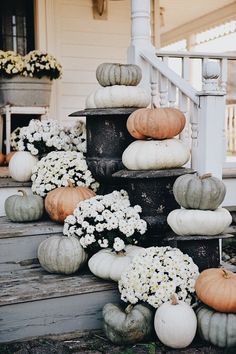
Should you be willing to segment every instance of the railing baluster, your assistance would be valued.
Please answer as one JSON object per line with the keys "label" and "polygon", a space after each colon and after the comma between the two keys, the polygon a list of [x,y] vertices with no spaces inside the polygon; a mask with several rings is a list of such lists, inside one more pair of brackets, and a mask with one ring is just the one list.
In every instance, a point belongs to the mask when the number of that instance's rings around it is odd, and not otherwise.
{"label": "railing baluster", "polygon": [[[164,76],[160,74],[159,79],[160,77],[160,86],[159,90],[160,94],[160,107],[164,107],[168,106],[168,79]],[[163,58],[163,62],[167,65],[168,65],[168,57],[164,57],[166,58]]]}
{"label": "railing baluster", "polygon": [[150,71],[151,73],[150,83],[151,81],[151,104],[152,108],[155,107],[157,107],[159,103],[158,90],[158,74],[157,70],[153,67],[152,66]]}
{"label": "railing baluster", "polygon": [[190,102],[190,115],[191,133],[191,167],[195,170],[197,170],[197,156],[198,136],[198,108],[191,100]]}
{"label": "railing baluster", "polygon": [[234,132],[234,138],[233,141],[234,139],[233,150],[234,154],[236,151],[236,105],[234,105],[233,110],[233,116]]}
{"label": "railing baluster", "polygon": [[225,58],[220,61],[221,63],[221,88],[226,94],[227,90],[227,78],[228,66],[228,62],[227,58]]}
{"label": "railing baluster", "polygon": [[169,107],[175,107],[176,103],[176,86],[170,82],[169,81],[168,88],[168,95]]}
{"label": "railing baluster", "polygon": [[231,107],[229,107],[228,112],[229,113],[228,116],[228,132],[227,130],[228,136],[228,151],[231,153],[233,150],[233,108]]}
{"label": "railing baluster", "polygon": [[[184,114],[186,118],[186,124],[184,129],[180,134],[180,138],[185,144],[189,146],[190,144],[189,124],[189,114],[188,99],[186,95],[185,95],[181,92],[179,92],[179,108]],[[182,58],[182,76],[188,83],[189,79],[189,58]]]}

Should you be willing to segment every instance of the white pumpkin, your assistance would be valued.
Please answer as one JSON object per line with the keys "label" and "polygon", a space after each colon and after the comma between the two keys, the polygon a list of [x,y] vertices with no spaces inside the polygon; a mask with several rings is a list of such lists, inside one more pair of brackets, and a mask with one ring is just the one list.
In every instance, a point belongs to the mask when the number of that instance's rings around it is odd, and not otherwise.
{"label": "white pumpkin", "polygon": [[223,233],[226,228],[230,225],[232,221],[232,217],[228,210],[223,208],[219,208],[213,211],[208,210],[184,209],[178,209],[174,210],[169,214],[167,218],[167,222],[172,229],[176,234],[181,236],[194,235],[205,235],[212,236],[217,235]]}
{"label": "white pumpkin", "polygon": [[88,257],[86,253],[82,247],[79,241],[76,237],[71,237],[55,235],[41,242],[38,248],[38,258],[41,265],[47,272],[54,273],[71,274],[77,271],[86,261]]}
{"label": "white pumpkin", "polygon": [[144,88],[133,86],[117,85],[107,87],[103,87],[98,89],[87,97],[86,102],[86,108],[102,108],[123,107],[147,107],[150,102],[150,98]]}
{"label": "white pumpkin", "polygon": [[122,157],[122,161],[125,167],[130,170],[149,170],[164,169],[181,167],[189,160],[190,154],[189,150],[184,143],[177,139],[167,139],[165,140],[154,140],[146,141],[138,140],[133,142],[127,147],[123,153]]}
{"label": "white pumpkin", "polygon": [[98,277],[108,280],[119,281],[122,273],[125,270],[132,260],[132,258],[141,252],[145,248],[141,247],[132,245],[127,245],[125,248],[125,252],[119,252],[117,253],[108,248],[101,250],[92,256],[89,260],[88,265],[91,272]]}
{"label": "white pumpkin", "polygon": [[167,346],[173,348],[184,348],[191,344],[195,336],[197,328],[197,319],[195,314],[193,310],[186,302],[180,301],[173,297],[172,300],[165,303],[160,306],[157,310],[155,314],[154,321],[154,325],[155,331],[160,341]]}
{"label": "white pumpkin", "polygon": [[14,180],[22,182],[30,181],[32,173],[32,169],[36,164],[38,161],[38,157],[34,156],[29,152],[25,151],[17,151],[12,157],[9,163],[9,171],[10,175]]}

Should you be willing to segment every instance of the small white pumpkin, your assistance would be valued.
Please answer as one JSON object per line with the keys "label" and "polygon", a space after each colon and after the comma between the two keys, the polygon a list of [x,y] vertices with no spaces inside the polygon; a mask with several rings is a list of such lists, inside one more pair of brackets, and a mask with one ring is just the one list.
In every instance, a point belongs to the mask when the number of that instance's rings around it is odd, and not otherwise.
{"label": "small white pumpkin", "polygon": [[32,169],[36,164],[38,161],[38,157],[34,156],[29,152],[25,151],[17,151],[12,157],[9,163],[9,171],[10,175],[14,180],[22,182],[30,181],[30,180],[32,173]]}
{"label": "small white pumpkin", "polygon": [[117,85],[107,87],[103,87],[98,89],[87,97],[86,102],[86,108],[98,108],[131,107],[147,107],[150,102],[150,98],[144,88],[133,86]]}
{"label": "small white pumpkin", "polygon": [[217,235],[223,233],[226,228],[230,225],[232,221],[232,217],[228,210],[223,208],[219,208],[213,211],[208,210],[178,209],[174,210],[169,214],[167,218],[167,222],[172,229],[176,234],[181,236],[194,235],[205,235],[212,236]]}
{"label": "small white pumpkin", "polygon": [[45,270],[51,273],[55,273],[70,274],[75,273],[86,261],[88,257],[81,245],[79,241],[76,237],[71,237],[55,235],[41,242],[38,248],[38,258],[41,265]]}
{"label": "small white pumpkin", "polygon": [[133,142],[127,147],[123,153],[122,157],[122,161],[125,167],[130,170],[149,170],[164,169],[181,167],[189,160],[190,154],[189,150],[184,143],[177,139],[167,139],[165,140],[154,140],[146,141],[138,140]]}
{"label": "small white pumpkin", "polygon": [[184,348],[191,344],[195,336],[197,328],[197,319],[195,314],[192,308],[186,303],[182,301],[178,301],[176,296],[174,294],[171,299],[171,300],[161,305],[157,310],[155,314],[154,321],[154,327],[157,335],[160,341],[167,346],[173,348]]}
{"label": "small white pumpkin", "polygon": [[115,252],[110,249],[103,249],[96,253],[89,259],[88,264],[90,271],[95,275],[100,278],[108,280],[119,281],[122,273],[127,267],[130,263],[132,261],[133,257],[140,253],[144,248],[139,246],[131,245],[127,245],[124,251],[119,252]]}

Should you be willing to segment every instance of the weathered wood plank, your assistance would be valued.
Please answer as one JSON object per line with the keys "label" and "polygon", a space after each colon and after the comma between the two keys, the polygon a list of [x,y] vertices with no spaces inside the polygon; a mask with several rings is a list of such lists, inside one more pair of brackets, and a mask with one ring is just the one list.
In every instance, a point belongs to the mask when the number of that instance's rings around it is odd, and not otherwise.
{"label": "weathered wood plank", "polygon": [[0,217],[0,239],[3,238],[17,237],[19,236],[23,237],[28,236],[51,234],[51,235],[54,234],[62,232],[63,228],[63,224],[59,224],[47,219],[32,222],[22,223],[16,223],[12,222],[6,217],[2,216],[4,217]]}
{"label": "weathered wood plank", "polygon": [[31,181],[27,182],[20,182],[16,181],[9,177],[5,177],[7,178],[0,178],[0,188],[13,187],[17,187],[22,188],[27,187],[31,187],[32,183]]}
{"label": "weathered wood plank", "polygon": [[102,280],[94,276],[88,271],[80,271],[76,274],[70,276],[50,274],[40,268],[34,270],[14,272],[14,274],[8,273],[3,274],[0,278],[0,285],[1,291],[0,302],[0,306],[20,303],[25,302],[37,301],[45,299],[57,298],[104,291],[117,289],[117,284],[114,282],[110,282]]}
{"label": "weathered wood plank", "polygon": [[0,320],[1,324],[0,331],[0,342],[6,342],[41,336],[51,334],[63,334],[68,332],[98,329],[102,328],[102,309],[105,304],[109,302],[119,302],[120,296],[117,290],[113,289],[97,292],[95,288],[93,293],[82,293],[72,296],[54,298],[8,305],[2,307],[0,313]]}
{"label": "weathered wood plank", "polygon": [[[37,258],[37,250],[40,243],[47,238],[51,236],[51,234],[44,233],[46,234],[21,237],[14,237],[0,238],[0,264],[1,272],[12,271],[19,269],[24,268],[31,264],[35,263],[35,259]],[[61,233],[55,234],[53,235],[61,235]]]}

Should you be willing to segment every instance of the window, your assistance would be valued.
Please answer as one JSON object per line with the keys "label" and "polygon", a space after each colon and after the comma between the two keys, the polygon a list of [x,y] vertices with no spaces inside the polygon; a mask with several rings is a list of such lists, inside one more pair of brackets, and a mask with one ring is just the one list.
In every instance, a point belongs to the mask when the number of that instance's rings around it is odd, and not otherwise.
{"label": "window", "polygon": [[28,52],[34,49],[34,13],[33,0],[0,0],[0,49],[5,50],[12,50],[21,54],[24,55]]}

